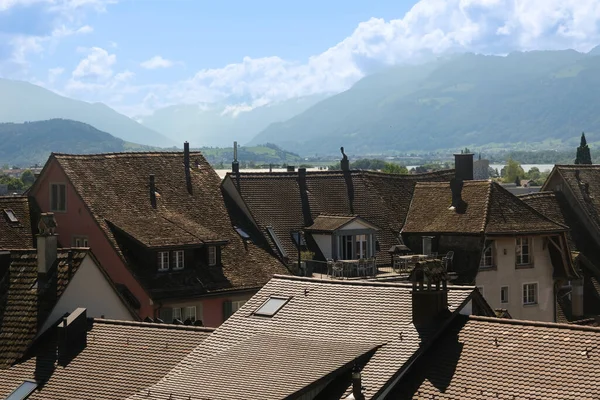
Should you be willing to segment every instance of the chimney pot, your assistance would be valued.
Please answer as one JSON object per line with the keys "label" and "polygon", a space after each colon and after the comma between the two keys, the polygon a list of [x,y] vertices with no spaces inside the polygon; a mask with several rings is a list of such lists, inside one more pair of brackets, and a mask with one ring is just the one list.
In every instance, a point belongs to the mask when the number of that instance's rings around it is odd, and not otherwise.
{"label": "chimney pot", "polygon": [[455,160],[455,178],[462,181],[469,180],[473,180],[473,166],[474,162],[473,158],[474,154],[472,153],[463,153],[459,154],[454,154]]}
{"label": "chimney pot", "polygon": [[232,172],[235,174],[239,174],[239,163],[237,159],[237,143],[238,142],[234,141],[233,148],[233,155],[234,159],[232,163]]}
{"label": "chimney pot", "polygon": [[153,208],[156,208],[157,204],[156,199],[155,177],[155,175],[150,173],[149,177],[149,181],[150,199],[151,204]]}
{"label": "chimney pot", "polygon": [[39,234],[37,236],[37,256],[38,274],[46,275],[56,260],[57,256],[57,237],[55,231],[57,224],[53,213],[42,213],[38,225]]}

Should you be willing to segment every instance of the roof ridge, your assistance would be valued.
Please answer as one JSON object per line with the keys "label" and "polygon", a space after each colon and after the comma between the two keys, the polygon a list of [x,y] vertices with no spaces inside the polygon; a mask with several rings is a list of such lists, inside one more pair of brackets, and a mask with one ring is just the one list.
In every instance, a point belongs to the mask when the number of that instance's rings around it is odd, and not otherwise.
{"label": "roof ridge", "polygon": [[589,326],[572,324],[526,320],[492,317],[479,316],[473,315],[469,315],[468,318],[472,320],[487,322],[501,323],[513,325],[534,326],[565,329],[587,331],[597,332],[600,333],[600,327],[593,327]]}
{"label": "roof ridge", "polygon": [[566,168],[572,168],[577,169],[581,168],[588,169],[596,168],[600,168],[600,164],[555,164],[555,167]]}
{"label": "roof ridge", "polygon": [[485,204],[483,220],[481,228],[481,232],[485,232],[487,224],[489,220],[490,208],[491,205],[492,189],[494,186],[494,182],[490,180],[489,182],[490,182],[486,199],[486,204]]}
{"label": "roof ridge", "polygon": [[[54,152],[50,154],[54,156],[62,158],[72,157],[70,158],[91,158],[95,157],[118,156],[122,157],[129,156],[136,156],[140,157],[145,156],[153,156],[157,155],[166,156],[183,155],[185,151],[181,150],[182,151],[167,151],[129,152],[118,152],[96,153],[84,154],[62,153]],[[190,155],[195,154],[204,154],[200,151],[190,151]]]}
{"label": "roof ridge", "polygon": [[556,193],[552,191],[541,191],[539,192],[533,192],[521,194],[518,194],[517,197],[521,199],[531,197],[552,197],[556,196]]}
{"label": "roof ridge", "polygon": [[[366,286],[389,287],[412,288],[412,283],[388,282],[379,282],[360,280],[336,280],[317,278],[281,275],[275,274],[272,279],[297,281],[319,283],[338,284],[354,286]],[[463,290],[474,290],[475,286],[447,285],[448,289]]]}
{"label": "roof ridge", "polygon": [[108,325],[134,326],[161,329],[186,330],[190,331],[211,332],[215,331],[215,328],[195,326],[191,325],[177,325],[173,324],[152,322],[134,321],[119,320],[100,318],[91,318],[96,323],[100,323]]}

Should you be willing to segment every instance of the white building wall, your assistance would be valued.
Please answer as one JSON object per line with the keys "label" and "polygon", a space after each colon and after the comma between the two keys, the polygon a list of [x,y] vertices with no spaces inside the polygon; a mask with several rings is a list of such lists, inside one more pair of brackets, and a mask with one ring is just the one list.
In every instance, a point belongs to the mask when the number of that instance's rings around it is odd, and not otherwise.
{"label": "white building wall", "polygon": [[326,259],[333,259],[332,252],[332,235],[320,234],[313,234],[312,236],[315,241]]}
{"label": "white building wall", "polygon": [[103,314],[106,319],[127,320],[136,320],[113,287],[90,256],[86,256],[52,311],[44,325],[43,331],[51,326],[62,316],[66,313],[70,313],[79,307],[87,308],[87,317],[101,317]]}
{"label": "white building wall", "polygon": [[[515,237],[499,238],[495,239],[495,269],[480,269],[476,279],[476,285],[483,288],[484,297],[493,309],[500,308],[507,309],[513,318],[520,319],[550,322],[555,320],[554,309],[554,290],[553,269],[547,243],[544,249],[545,237],[538,236],[529,238],[533,241],[533,267],[528,268],[516,267],[516,241]],[[538,303],[534,305],[523,305],[523,287],[524,283],[538,283]],[[503,286],[509,286],[508,303],[501,303],[500,293]]]}

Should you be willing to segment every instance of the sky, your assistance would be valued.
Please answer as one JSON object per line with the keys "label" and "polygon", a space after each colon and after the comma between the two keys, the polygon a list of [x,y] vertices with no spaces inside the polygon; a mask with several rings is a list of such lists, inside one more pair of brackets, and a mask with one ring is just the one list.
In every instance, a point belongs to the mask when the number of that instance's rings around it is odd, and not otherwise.
{"label": "sky", "polygon": [[474,52],[488,54],[505,54],[512,51],[547,50],[571,48],[586,52],[600,43],[600,0],[304,0],[300,2],[263,0],[246,1],[164,0],[0,0],[0,77],[28,81],[66,96],[92,102],[102,102],[129,116],[143,115],[172,104],[225,102],[246,109],[286,99],[320,93],[333,93],[345,90],[362,77],[382,67],[426,60],[450,52]]}

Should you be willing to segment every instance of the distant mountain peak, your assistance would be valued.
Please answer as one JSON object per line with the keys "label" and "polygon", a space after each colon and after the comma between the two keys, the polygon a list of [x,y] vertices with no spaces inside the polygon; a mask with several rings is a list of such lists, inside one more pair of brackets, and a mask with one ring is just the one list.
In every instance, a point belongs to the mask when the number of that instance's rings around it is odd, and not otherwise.
{"label": "distant mountain peak", "polygon": [[586,54],[591,55],[595,56],[600,55],[600,45],[598,45],[593,48]]}

